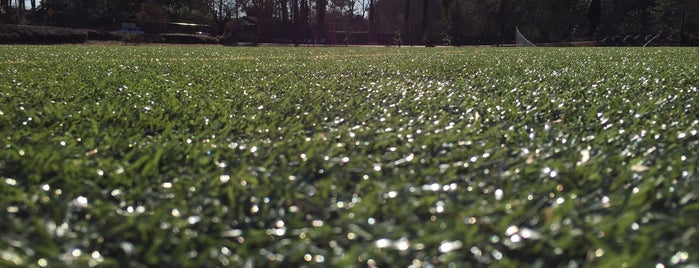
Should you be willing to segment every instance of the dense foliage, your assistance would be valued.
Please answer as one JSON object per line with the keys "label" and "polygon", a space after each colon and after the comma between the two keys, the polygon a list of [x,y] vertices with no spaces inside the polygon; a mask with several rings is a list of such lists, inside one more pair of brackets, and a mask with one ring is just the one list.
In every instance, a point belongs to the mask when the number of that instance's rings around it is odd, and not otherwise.
{"label": "dense foliage", "polygon": [[204,267],[227,266],[397,266],[523,266],[608,265],[629,266],[695,264],[699,255],[699,150],[698,118],[699,54],[697,49],[635,49],[579,48],[570,49],[342,48],[295,49],[287,48],[36,46],[1,46],[0,61],[0,267],[121,265],[131,267],[155,266]]}
{"label": "dense foliage", "polygon": [[[88,28],[113,29],[120,27],[118,23],[132,21],[137,16],[145,29],[164,18],[177,22],[189,22],[212,25],[210,33],[221,36],[227,23],[236,23],[243,16],[255,17],[255,26],[261,42],[289,42],[366,43],[390,44],[398,36],[404,44],[479,44],[512,43],[516,26],[536,43],[600,39],[610,36],[616,36],[662,34],[662,38],[675,44],[696,45],[699,32],[699,0],[639,0],[631,1],[609,0],[558,0],[552,1],[530,0],[302,0],[101,0],[82,1],[72,0],[32,0],[31,8],[26,6],[24,1],[0,0],[0,22],[26,23]],[[145,18],[137,15],[140,10],[155,17]]]}

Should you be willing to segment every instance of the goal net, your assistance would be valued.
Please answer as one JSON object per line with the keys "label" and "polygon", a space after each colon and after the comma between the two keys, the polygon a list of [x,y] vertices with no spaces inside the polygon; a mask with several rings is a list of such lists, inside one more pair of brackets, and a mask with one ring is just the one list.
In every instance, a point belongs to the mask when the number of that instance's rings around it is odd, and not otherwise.
{"label": "goal net", "polygon": [[518,47],[535,47],[536,45],[531,42],[525,37],[522,34],[518,28],[517,26],[515,35],[516,45]]}

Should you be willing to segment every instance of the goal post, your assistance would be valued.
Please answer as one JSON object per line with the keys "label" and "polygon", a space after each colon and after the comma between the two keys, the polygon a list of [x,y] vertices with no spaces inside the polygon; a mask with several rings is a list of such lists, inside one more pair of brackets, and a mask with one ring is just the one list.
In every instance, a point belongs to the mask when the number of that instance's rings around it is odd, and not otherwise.
{"label": "goal post", "polygon": [[515,30],[515,35],[516,47],[536,47],[536,45],[528,40],[527,38],[523,36],[518,27],[516,27]]}

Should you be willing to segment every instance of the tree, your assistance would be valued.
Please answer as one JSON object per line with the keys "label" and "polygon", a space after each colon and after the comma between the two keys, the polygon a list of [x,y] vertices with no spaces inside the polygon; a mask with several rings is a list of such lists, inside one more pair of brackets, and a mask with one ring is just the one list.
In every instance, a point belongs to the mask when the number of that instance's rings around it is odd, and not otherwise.
{"label": "tree", "polygon": [[403,16],[404,14],[404,21],[403,19],[404,25],[404,31],[403,36],[405,36],[405,38],[409,38],[411,35],[411,29],[410,24],[411,20],[410,15],[410,0],[405,0],[404,11]]}
{"label": "tree", "polygon": [[309,22],[309,17],[310,9],[308,0],[300,0],[299,5],[300,3],[299,9],[298,28],[297,29],[302,31],[303,38],[307,37],[307,34]]}
{"label": "tree", "polygon": [[226,23],[234,17],[238,17],[239,13],[239,5],[238,1],[234,0],[207,0],[212,19],[216,27],[216,34],[221,34],[225,27]]}
{"label": "tree", "polygon": [[279,0],[279,6],[281,13],[281,21],[284,25],[288,25],[289,21],[289,17],[288,0]]}
{"label": "tree", "polygon": [[326,24],[326,18],[327,4],[328,4],[327,0],[316,0],[317,28],[318,34],[321,39],[325,39],[326,37],[326,29],[327,31]]}
{"label": "tree", "polygon": [[150,0],[142,5],[137,15],[137,21],[141,28],[147,33],[152,34],[160,32],[166,28],[168,20],[165,10],[162,5],[153,0]]}
{"label": "tree", "polygon": [[682,7],[683,15],[683,32],[687,35],[694,36],[695,42],[699,41],[695,38],[699,37],[699,16],[694,14],[699,14],[699,1],[684,1],[684,6]]}
{"label": "tree", "polygon": [[652,4],[654,0],[637,0],[633,1],[621,0],[610,0],[604,2],[598,32],[607,35],[625,35],[631,33],[643,33],[653,28],[648,18],[647,10]]}
{"label": "tree", "polygon": [[497,14],[498,18],[499,18],[497,22],[499,25],[500,35],[498,39],[500,45],[505,43],[505,36],[507,36],[506,32],[507,26],[507,22],[506,18],[508,17],[508,8],[509,6],[507,0],[502,0],[498,9]]}
{"label": "tree", "polygon": [[661,31],[669,33],[676,34],[680,32],[684,15],[682,12],[682,7],[677,0],[656,0],[649,10],[650,17],[655,31]]}
{"label": "tree", "polygon": [[596,30],[598,25],[600,21],[601,11],[602,13],[601,1],[599,0],[592,0],[589,6],[588,13],[589,26],[588,31],[588,36],[592,36]]}
{"label": "tree", "polygon": [[9,13],[11,7],[10,6],[10,0],[0,0],[0,15],[5,15]]}
{"label": "tree", "polygon": [[[422,3],[422,13],[421,28],[423,39],[424,40],[429,34],[429,25],[430,27],[429,21],[430,23],[429,16],[429,4],[431,0],[423,0]],[[431,44],[426,44],[429,45]]]}
{"label": "tree", "polygon": [[370,0],[369,5],[369,15],[370,29],[370,33],[372,32],[374,25],[373,25],[375,22],[375,0]]}
{"label": "tree", "polygon": [[442,0],[442,13],[441,17],[442,25],[442,33],[441,31],[442,40],[445,45],[450,45],[453,43],[455,31],[454,30],[455,25],[454,20],[456,19],[457,13],[456,0]]}

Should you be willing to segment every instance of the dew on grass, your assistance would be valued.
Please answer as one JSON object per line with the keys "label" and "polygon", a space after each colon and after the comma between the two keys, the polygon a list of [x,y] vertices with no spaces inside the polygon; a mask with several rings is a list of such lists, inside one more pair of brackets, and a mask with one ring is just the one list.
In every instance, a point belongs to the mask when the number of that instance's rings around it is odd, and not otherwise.
{"label": "dew on grass", "polygon": [[421,187],[423,191],[429,191],[436,192],[440,190],[441,189],[441,185],[437,183],[432,183],[430,184],[426,184]]}
{"label": "dew on grass", "polygon": [[671,257],[670,262],[675,265],[687,262],[687,261],[689,258],[689,253],[686,251],[679,251]]}
{"label": "dew on grass", "polygon": [[11,178],[6,178],[5,181],[6,184],[10,186],[15,186],[17,185],[17,181]]}
{"label": "dew on grass", "polygon": [[442,253],[446,253],[460,249],[463,245],[464,244],[460,241],[442,241],[438,249]]}
{"label": "dew on grass", "polygon": [[611,201],[609,197],[610,196],[603,196],[601,200],[601,202],[603,206],[603,207],[608,208],[611,206],[610,201]]}
{"label": "dew on grass", "polygon": [[381,239],[375,241],[375,246],[378,248],[387,248],[391,246],[392,246],[393,243],[394,242],[389,239],[385,238],[381,238]]}
{"label": "dew on grass", "polygon": [[130,242],[121,242],[119,245],[122,250],[128,255],[130,255],[134,252],[135,248],[135,246]]}
{"label": "dew on grass", "polygon": [[443,213],[445,209],[445,205],[446,205],[444,201],[440,200],[439,202],[438,200],[434,207],[430,209],[430,212],[433,214],[439,214]]}
{"label": "dew on grass", "polygon": [[495,260],[501,260],[503,258],[503,254],[498,250],[493,250],[491,253],[491,254]]}
{"label": "dew on grass", "polygon": [[511,236],[518,233],[519,231],[519,227],[514,225],[510,226],[506,229],[505,234],[507,236]]}
{"label": "dew on grass", "polygon": [[199,216],[191,216],[187,218],[187,222],[191,225],[198,223],[201,219],[201,217]]}
{"label": "dew on grass", "polygon": [[311,262],[313,259],[313,255],[309,254],[304,254],[303,258],[305,262],[306,261],[307,262]]}
{"label": "dew on grass", "polygon": [[87,207],[89,202],[87,198],[83,196],[79,196],[71,202],[71,204],[73,207],[80,208],[85,208]]}
{"label": "dew on grass", "polygon": [[243,235],[243,234],[242,230],[238,229],[232,229],[230,230],[224,231],[221,235],[224,237],[238,237]]}
{"label": "dew on grass", "polygon": [[406,238],[401,238],[399,240],[395,241],[394,242],[394,246],[397,250],[401,251],[405,251],[409,249],[410,247],[410,241]]}
{"label": "dew on grass", "polygon": [[[221,230],[239,228],[245,231],[260,228],[263,236],[266,229],[271,231],[264,248],[269,251],[259,254],[258,240],[250,245],[236,245],[236,251],[228,244],[225,251],[221,244],[210,247],[220,251],[218,258],[223,266],[228,266],[224,259],[232,266],[241,265],[245,262],[238,254],[238,248],[252,252],[251,262],[258,263],[260,259],[278,261],[284,258],[292,258],[286,253],[302,239],[323,246],[310,250],[301,245],[301,255],[305,261],[314,262],[317,255],[346,254],[362,264],[380,265],[386,261],[378,259],[372,249],[363,256],[352,256],[349,248],[343,248],[340,242],[330,245],[333,250],[328,251],[325,243],[316,243],[339,234],[361,247],[363,242],[371,248],[378,234],[390,235],[391,246],[381,252],[389,260],[406,250],[430,247],[436,247],[429,250],[438,251],[441,240],[446,241],[465,238],[454,237],[452,231],[462,233],[459,228],[482,228],[500,224],[500,228],[507,228],[495,245],[488,242],[493,232],[484,237],[470,237],[462,241],[470,250],[453,250],[439,257],[419,256],[405,259],[397,258],[400,263],[407,264],[418,262],[424,265],[446,266],[451,256],[460,259],[471,257],[484,264],[491,264],[498,254],[493,255],[493,249],[504,245],[510,247],[505,254],[517,254],[518,250],[528,240],[542,236],[533,230],[548,230],[545,213],[532,206],[561,204],[583,208],[596,208],[605,202],[601,195],[607,195],[610,200],[619,200],[619,191],[597,191],[585,194],[584,189],[591,187],[591,191],[600,187],[576,181],[578,177],[589,178],[590,173],[604,185],[609,175],[616,174],[626,178],[630,174],[628,181],[613,182],[614,188],[638,194],[643,193],[654,183],[667,187],[666,182],[660,179],[646,184],[648,178],[662,177],[663,172],[669,172],[681,182],[673,186],[677,197],[670,197],[690,205],[696,198],[688,197],[682,183],[693,178],[694,173],[689,163],[696,159],[695,154],[674,147],[673,141],[682,140],[687,148],[695,144],[690,139],[697,135],[691,131],[694,126],[688,127],[682,119],[670,120],[666,110],[684,110],[690,113],[694,106],[687,106],[688,102],[680,92],[671,92],[680,97],[669,101],[663,87],[648,93],[638,87],[640,80],[629,69],[620,68],[618,73],[613,72],[599,81],[589,79],[593,70],[578,72],[573,68],[542,69],[538,67],[527,68],[525,79],[512,75],[498,76],[498,69],[480,66],[478,61],[471,60],[460,70],[468,79],[450,75],[449,82],[440,82],[448,73],[436,71],[417,65],[414,69],[374,66],[368,71],[353,69],[365,67],[342,66],[353,71],[339,76],[328,71],[322,71],[309,76],[316,80],[300,83],[305,86],[319,84],[314,89],[326,87],[321,98],[310,90],[302,92],[302,104],[285,107],[281,105],[289,93],[292,103],[300,99],[290,91],[275,91],[274,75],[261,80],[265,68],[258,62],[238,70],[224,68],[223,73],[227,73],[226,96],[226,108],[240,106],[234,116],[218,120],[216,114],[202,108],[202,104],[192,101],[202,97],[207,104],[215,104],[212,93],[198,92],[199,88],[191,88],[178,99],[188,107],[196,107],[198,114],[191,119],[194,124],[201,125],[205,117],[210,119],[209,126],[213,127],[205,130],[226,137],[247,137],[245,141],[237,141],[250,145],[242,148],[230,141],[219,143],[211,139],[210,144],[236,149],[221,153],[212,150],[214,164],[197,171],[186,165],[174,167],[160,166],[178,174],[188,174],[211,171],[201,177],[214,179],[200,184],[184,180],[171,182],[172,188],[184,191],[193,186],[200,190],[183,193],[190,204],[200,203],[204,210],[222,214],[209,218],[202,215],[202,219],[211,219],[210,228]],[[99,180],[98,185],[106,184],[104,198],[118,203],[117,207],[134,212],[138,211],[139,201],[156,208],[154,212],[169,214],[173,206],[162,206],[170,200],[161,200],[157,194],[154,202],[150,192],[138,194],[139,183],[133,184],[121,175],[112,183]],[[309,216],[305,208],[289,204],[288,209],[280,208],[285,201],[279,199],[291,198],[296,195],[302,195],[317,204],[329,204],[330,209],[342,208],[338,216],[341,220],[352,219],[359,225],[375,224],[366,231],[362,232],[356,230],[335,232],[336,220],[314,214]],[[294,132],[293,123],[281,130],[269,125],[269,133],[262,130],[268,126],[255,126],[246,130],[246,123],[258,122],[260,118],[271,119],[268,123],[278,121],[274,112],[286,109],[292,112],[290,118],[304,123],[308,120],[315,122],[312,127],[322,128],[329,142],[305,146],[302,139],[308,136],[310,142],[318,141],[318,136]],[[125,107],[152,107],[151,113],[159,113],[159,106],[136,101],[156,97],[139,91],[144,87],[134,86],[117,99],[125,101]],[[444,231],[439,240],[430,242],[420,238],[409,240],[405,238],[393,240],[407,232],[404,222],[414,223],[418,231],[426,227]],[[205,152],[209,147],[197,152],[183,141],[189,137],[195,142],[203,139],[199,136],[189,136],[189,132],[198,130],[182,128],[172,131],[183,136],[177,139],[185,151],[167,151],[184,157],[182,163],[189,163],[189,158]],[[17,179],[17,185],[39,188],[38,195],[47,195],[55,199],[54,191],[65,186],[61,180],[55,182],[49,177],[34,183]],[[116,166],[102,160],[116,150],[106,149],[88,161],[96,161],[92,169],[102,168],[107,174],[115,174]],[[607,218],[585,210],[578,213],[586,220],[584,226],[600,226]],[[159,136],[148,142],[137,142],[128,150],[139,154],[147,152],[151,147],[161,140]],[[548,245],[543,248],[541,255],[552,257],[553,253],[567,254],[569,249],[564,245]],[[66,123],[60,127],[70,130],[74,135],[82,135],[84,144],[89,136],[74,130],[80,128],[74,117],[66,117]],[[190,81],[198,85],[201,80],[206,81],[207,76],[197,71],[196,75],[189,75],[171,83],[183,85]],[[386,215],[383,209],[375,210],[373,206],[377,197],[387,209],[397,205],[406,208],[399,213]],[[274,154],[283,154],[289,157],[275,157],[271,154],[269,159],[250,159],[239,156],[254,153],[268,152]],[[568,91],[561,94],[557,93],[559,79],[567,81],[567,86],[573,88],[585,88],[584,94],[577,94],[576,90]],[[324,221],[323,228],[309,228],[305,231],[290,228],[299,224],[298,219],[303,224],[312,225],[314,220]],[[177,230],[179,235],[190,234],[205,235],[198,226],[189,226]],[[69,199],[81,194],[92,199],[101,195],[90,192],[77,192],[65,187],[63,193],[70,195]],[[550,110],[559,107],[567,117],[563,122],[548,117]],[[239,166],[263,166],[266,160],[279,168],[267,167],[267,171],[243,170]],[[171,222],[187,223],[191,207],[179,207],[183,219],[169,218]],[[651,99],[650,103],[660,100],[658,107],[667,109],[647,109],[642,100],[634,99],[633,94],[645,99]],[[609,61],[615,67],[623,67],[621,61],[636,64],[632,59],[613,56]],[[317,109],[323,113],[317,118],[308,99],[316,99],[325,103]],[[657,218],[638,221],[639,229],[663,221]],[[518,62],[543,62],[530,55],[522,52]],[[66,154],[72,154],[71,145],[75,144],[73,136],[65,135],[66,144],[65,149]],[[508,215],[524,215],[528,220],[508,222],[502,222]],[[566,224],[560,223],[557,234],[564,240],[569,234]],[[361,105],[351,103],[350,93],[355,88],[362,93],[358,98]],[[247,198],[254,196],[276,196],[274,200],[262,204],[262,197],[248,203]],[[431,213],[425,216],[436,220],[423,222],[410,220],[416,217],[420,219],[428,208]],[[242,243],[242,236],[231,238],[218,238],[228,243]],[[205,252],[192,248],[181,253],[205,256]],[[246,56],[215,55],[218,59],[235,60]],[[304,168],[299,157],[301,153],[307,153],[308,169]],[[266,89],[262,95],[250,85],[253,81]],[[496,142],[490,135],[503,130],[508,133],[494,136],[501,137],[504,141]],[[511,152],[514,147],[529,147],[530,152],[522,154],[518,151]],[[368,80],[353,82],[351,78],[366,73]],[[345,124],[349,127],[357,125],[357,129],[347,130],[333,130],[331,126],[339,128]],[[660,79],[659,83],[670,88],[674,87],[672,80]],[[649,80],[648,88],[658,82],[655,75],[646,75]],[[149,178],[157,186],[162,186],[166,178]],[[617,111],[617,106],[633,107],[639,111]],[[577,167],[582,165],[598,170],[599,175]],[[660,206],[668,196],[665,190],[657,200]],[[178,126],[187,126],[186,122],[174,117],[173,122]],[[306,75],[304,70],[313,68],[312,63],[308,63],[297,75]],[[288,228],[283,237],[275,237],[281,227]],[[204,90],[215,90],[217,85],[208,82]],[[81,246],[83,258],[93,251]],[[63,136],[46,139],[55,145]],[[529,188],[532,184],[541,183],[541,191]],[[87,109],[82,114],[70,113],[87,120]],[[235,187],[225,183],[230,182],[231,176],[236,176]],[[90,200],[89,205],[103,204],[102,200]],[[110,79],[117,79],[121,74],[117,68],[114,74]],[[594,63],[594,57],[586,56],[585,63]],[[662,134],[662,140],[652,141],[655,134]],[[123,69],[133,71],[138,69],[127,64]],[[676,251],[664,254],[667,262]],[[506,59],[501,55],[496,55],[495,63]],[[501,92],[499,88],[517,88],[509,92]],[[35,118],[28,126],[42,118],[51,118],[31,115]],[[36,157],[29,154],[28,147],[24,147],[25,157]],[[101,106],[112,104],[105,99],[99,101]],[[651,121],[667,123],[663,132],[660,125]],[[188,58],[195,59],[198,52],[190,52]],[[373,170],[374,162],[381,168],[380,173]],[[374,133],[391,134],[372,137],[366,135]],[[238,96],[243,97],[248,105],[239,103]],[[364,197],[368,204],[356,202],[355,197],[359,200]],[[254,144],[259,147],[257,151],[247,150]],[[219,203],[209,203],[212,194]],[[594,255],[596,248],[588,249],[590,257]],[[464,56],[465,52],[443,51]],[[41,189],[44,182],[52,184],[46,189]],[[7,146],[17,144],[18,140],[10,140]],[[128,127],[139,127],[139,122],[133,122]],[[275,143],[265,143],[264,138],[273,139]],[[501,205],[505,209],[503,216],[498,212]],[[466,204],[474,204],[473,209],[462,207]],[[171,223],[165,234],[175,229]],[[264,105],[263,112],[255,110],[260,105]],[[251,213],[247,210],[253,207],[260,210]],[[602,112],[603,118],[595,117],[596,112]],[[338,253],[334,248],[341,248],[347,252]],[[128,167],[131,173],[138,175],[138,171]],[[123,82],[114,80],[111,85],[119,85]],[[419,64],[419,57],[410,57],[417,62],[412,64]],[[540,170],[547,166],[552,170],[546,172]],[[124,191],[124,185],[132,185],[128,191]],[[119,135],[139,134],[128,131]],[[176,80],[177,73],[171,73],[172,80]],[[620,90],[614,89],[613,83],[618,83]],[[582,229],[596,235],[596,230]],[[62,248],[69,252],[74,245]],[[581,196],[576,199],[572,192],[577,192]],[[647,127],[643,134],[638,127]],[[651,152],[644,151],[654,146],[655,150]],[[223,125],[221,130],[213,129],[218,125]],[[675,170],[669,171],[665,166],[672,166]],[[632,200],[645,197],[633,195]],[[649,72],[657,73],[657,68],[652,68]],[[335,101],[338,96],[344,106]],[[279,226],[279,220],[285,221],[285,225]],[[537,91],[536,97],[527,92]],[[447,72],[455,66],[448,64]],[[638,68],[647,67],[640,62]],[[278,67],[287,70],[283,63]],[[686,165],[680,168],[675,162]],[[201,68],[211,68],[204,63]],[[265,97],[278,95],[277,99]],[[260,144],[270,144],[262,149]],[[244,68],[250,69],[243,76]],[[589,88],[591,84],[597,85],[594,89]],[[108,132],[104,137],[113,138]],[[549,131],[543,131],[545,123]],[[163,63],[168,61],[158,56]],[[264,186],[277,185],[282,188]],[[66,235],[64,240],[68,241],[70,236]],[[283,72],[278,72],[280,77],[284,76]],[[321,215],[327,212],[321,208]],[[220,223],[216,223],[216,218],[220,218]],[[523,226],[533,226],[529,230]],[[167,238],[163,246],[168,246]],[[24,105],[28,112],[30,106]],[[608,120],[600,126],[603,119]],[[554,252],[556,246],[562,247]],[[330,90],[339,88],[348,90]],[[374,216],[371,221],[365,219]],[[395,70],[400,68],[400,75]],[[367,258],[374,258],[370,263]],[[686,133],[682,139],[681,132]],[[358,114],[352,113],[355,108]],[[474,141],[458,141],[465,139]],[[146,70],[141,66],[140,71]],[[527,136],[532,133],[531,139]],[[239,181],[243,187],[238,186]]]}
{"label": "dew on grass", "polygon": [[594,256],[598,258],[602,257],[603,255],[604,257],[605,251],[602,249],[596,249],[594,252]]}
{"label": "dew on grass", "polygon": [[504,195],[504,193],[502,189],[496,189],[494,193],[494,196],[497,201],[503,200],[502,199]]}
{"label": "dew on grass", "polygon": [[535,231],[528,228],[522,228],[521,230],[520,228],[519,235],[524,239],[529,239],[536,240],[541,238],[541,234]]}
{"label": "dew on grass", "polygon": [[117,197],[121,195],[121,190],[119,189],[115,189],[111,191],[110,194],[113,197]]}

